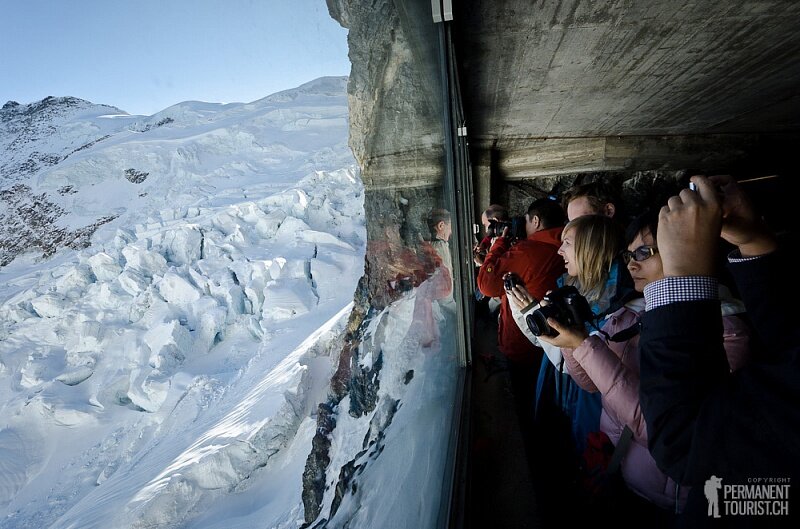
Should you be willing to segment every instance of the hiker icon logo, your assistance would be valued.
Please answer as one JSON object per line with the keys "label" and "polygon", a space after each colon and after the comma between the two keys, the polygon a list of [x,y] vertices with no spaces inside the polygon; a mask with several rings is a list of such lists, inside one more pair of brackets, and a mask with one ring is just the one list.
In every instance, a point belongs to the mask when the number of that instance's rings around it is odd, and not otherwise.
{"label": "hiker icon logo", "polygon": [[708,511],[707,515],[716,518],[720,518],[719,507],[719,491],[722,487],[722,479],[713,475],[705,482],[704,493],[708,503]]}

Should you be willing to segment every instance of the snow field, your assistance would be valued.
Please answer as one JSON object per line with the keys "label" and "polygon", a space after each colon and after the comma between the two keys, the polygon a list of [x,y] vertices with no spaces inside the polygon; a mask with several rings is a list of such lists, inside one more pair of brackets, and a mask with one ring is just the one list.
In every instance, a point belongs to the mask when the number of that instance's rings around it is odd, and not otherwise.
{"label": "snow field", "polygon": [[[328,357],[345,321],[356,284],[364,269],[363,191],[352,169],[314,173],[284,192],[227,206],[171,209],[147,222],[117,229],[108,242],[76,254],[75,261],[45,270],[31,287],[18,288],[32,280],[12,282],[0,310],[3,333],[0,343],[0,460],[4,461],[0,481],[0,506],[6,509],[0,527],[172,527],[202,510],[215,496],[238,488],[290,443],[303,420],[323,397],[332,369]],[[323,355],[322,365],[314,365],[316,356]],[[296,502],[280,508],[297,509]]]}

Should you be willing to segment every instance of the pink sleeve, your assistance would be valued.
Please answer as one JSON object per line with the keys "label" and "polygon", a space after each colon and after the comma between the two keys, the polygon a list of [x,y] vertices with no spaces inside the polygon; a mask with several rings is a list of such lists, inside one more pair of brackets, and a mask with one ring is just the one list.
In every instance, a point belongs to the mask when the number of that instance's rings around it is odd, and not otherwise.
{"label": "pink sleeve", "polygon": [[581,354],[581,352],[590,347],[590,337],[583,341],[579,347],[575,349],[569,348],[561,348],[562,355],[568,372],[577,385],[588,392],[594,393],[600,391],[581,365],[575,358],[575,353]]}
{"label": "pink sleeve", "polygon": [[639,400],[639,388],[640,378],[638,373],[624,365],[619,357],[599,336],[590,336],[581,347],[575,350],[573,355],[585,372],[589,376],[603,396],[603,406],[613,412],[617,417],[631,428],[637,440],[647,440],[646,427]]}

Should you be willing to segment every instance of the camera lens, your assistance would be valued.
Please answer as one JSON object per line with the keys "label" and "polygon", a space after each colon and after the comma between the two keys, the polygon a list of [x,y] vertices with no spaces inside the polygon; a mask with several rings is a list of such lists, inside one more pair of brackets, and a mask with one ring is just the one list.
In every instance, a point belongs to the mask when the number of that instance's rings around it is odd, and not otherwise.
{"label": "camera lens", "polygon": [[559,334],[556,330],[549,326],[547,322],[547,317],[552,317],[557,319],[559,312],[555,307],[548,305],[535,310],[525,318],[529,329],[536,336],[549,336],[553,337]]}

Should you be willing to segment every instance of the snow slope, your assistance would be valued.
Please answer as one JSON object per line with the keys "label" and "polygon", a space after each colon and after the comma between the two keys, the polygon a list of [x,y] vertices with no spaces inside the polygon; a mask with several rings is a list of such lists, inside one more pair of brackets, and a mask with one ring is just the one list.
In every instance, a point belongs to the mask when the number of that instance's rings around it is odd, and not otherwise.
{"label": "snow slope", "polygon": [[0,122],[1,247],[5,266],[0,269],[0,528],[88,527],[297,527],[302,519],[301,478],[315,429],[314,410],[325,399],[364,257],[363,191],[347,143],[347,105],[344,78],[324,78],[252,103],[223,105],[187,101],[145,118],[72,98],[53,98],[31,105],[4,105]]}

